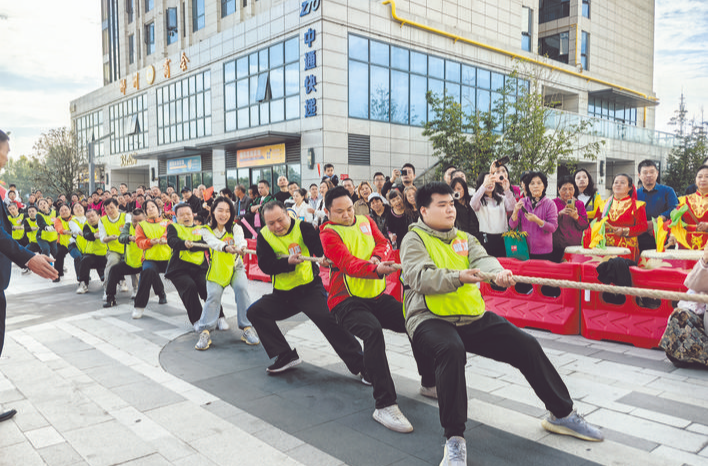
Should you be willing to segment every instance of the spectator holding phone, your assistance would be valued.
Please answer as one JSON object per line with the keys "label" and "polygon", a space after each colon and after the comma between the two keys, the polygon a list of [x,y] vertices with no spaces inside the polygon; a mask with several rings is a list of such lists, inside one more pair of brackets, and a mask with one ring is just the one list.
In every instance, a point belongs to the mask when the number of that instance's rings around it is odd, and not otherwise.
{"label": "spectator holding phone", "polygon": [[540,172],[529,172],[524,179],[526,196],[517,202],[514,208],[508,225],[513,229],[519,227],[520,231],[528,232],[527,240],[530,258],[540,260],[552,260],[553,252],[553,234],[558,227],[558,211],[553,201],[546,197],[546,191],[548,184],[546,175]]}
{"label": "spectator holding phone", "polygon": [[553,200],[558,211],[558,227],[553,234],[553,262],[560,263],[564,256],[566,246],[577,246],[582,245],[582,238],[584,230],[588,228],[589,222],[584,203],[577,199],[579,192],[578,188],[575,183],[573,177],[565,176],[558,181],[558,197]]}
{"label": "spectator holding phone", "polygon": [[476,214],[471,205],[471,197],[466,182],[461,178],[456,178],[451,181],[450,185],[454,193],[453,195],[456,212],[455,227],[459,230],[471,234],[479,239],[479,222]]}
{"label": "spectator holding phone", "polygon": [[479,235],[480,241],[490,256],[499,257],[505,257],[506,253],[502,234],[508,231],[508,214],[514,209],[515,201],[508,177],[501,179],[497,172],[496,161],[487,174],[481,173],[477,180],[478,187],[471,200],[471,205],[477,216],[479,223]]}
{"label": "spectator holding phone", "polygon": [[[404,189],[413,185],[416,175],[414,166],[410,163],[403,164],[402,170],[394,169],[390,180],[385,183],[383,189],[383,194],[386,196],[391,189],[395,189],[403,193]],[[399,183],[395,184],[397,180]]]}

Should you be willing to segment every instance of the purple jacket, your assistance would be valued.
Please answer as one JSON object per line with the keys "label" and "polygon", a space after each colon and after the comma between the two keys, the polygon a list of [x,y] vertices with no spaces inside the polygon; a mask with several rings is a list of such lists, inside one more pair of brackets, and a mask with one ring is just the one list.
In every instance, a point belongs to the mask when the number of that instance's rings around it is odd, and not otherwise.
{"label": "purple jacket", "polygon": [[[586,210],[583,202],[576,200],[575,205],[579,216],[577,221],[568,215],[558,215],[558,228],[553,234],[553,243],[556,248],[564,248],[568,246],[577,246],[583,244],[583,231],[588,228],[589,224]],[[565,204],[559,197],[553,200],[559,213],[565,208]]]}
{"label": "purple jacket", "polygon": [[510,228],[515,229],[520,224],[520,230],[528,233],[527,240],[530,254],[535,255],[552,253],[553,247],[553,232],[558,228],[558,211],[554,202],[547,197],[542,198],[537,205],[535,209],[532,209],[530,199],[526,196],[523,200],[523,204],[527,211],[534,214],[545,222],[542,228],[535,223],[527,220],[523,211],[519,210],[517,221],[514,221],[512,216],[509,221]]}

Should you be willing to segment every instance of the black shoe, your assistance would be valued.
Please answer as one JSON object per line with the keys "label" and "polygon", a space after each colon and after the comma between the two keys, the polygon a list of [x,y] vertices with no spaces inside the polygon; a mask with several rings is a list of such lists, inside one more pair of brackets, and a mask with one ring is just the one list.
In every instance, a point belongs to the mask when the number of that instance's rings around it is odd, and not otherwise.
{"label": "black shoe", "polygon": [[361,377],[361,382],[365,385],[370,386],[372,385],[370,376],[369,375],[365,368],[362,368],[360,373],[359,374],[360,379]]}
{"label": "black shoe", "polygon": [[103,307],[106,308],[112,307],[117,305],[116,300],[114,297],[108,297],[106,301],[103,303]]}
{"label": "black shoe", "polygon": [[0,422],[2,422],[10,419],[15,416],[15,415],[17,412],[16,410],[12,409],[8,411],[3,413],[0,413]]}
{"label": "black shoe", "polygon": [[302,363],[302,361],[299,357],[295,349],[289,351],[277,356],[275,363],[267,368],[266,371],[269,373],[279,373],[287,370]]}
{"label": "black shoe", "polygon": [[159,304],[167,304],[167,298],[165,293],[163,293],[163,294],[159,296]]}
{"label": "black shoe", "polygon": [[52,283],[59,283],[61,281],[61,277],[57,277],[56,279],[52,280]]}

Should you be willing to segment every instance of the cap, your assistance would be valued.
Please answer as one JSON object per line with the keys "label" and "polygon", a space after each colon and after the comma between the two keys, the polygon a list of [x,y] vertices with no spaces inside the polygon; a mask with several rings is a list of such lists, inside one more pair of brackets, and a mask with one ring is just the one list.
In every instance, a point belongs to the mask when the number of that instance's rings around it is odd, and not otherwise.
{"label": "cap", "polygon": [[385,201],[381,194],[375,192],[371,194],[370,194],[368,198],[368,202],[371,202],[373,199],[378,198],[383,202],[385,203]]}
{"label": "cap", "polygon": [[191,192],[191,191],[188,187],[184,187],[183,189],[182,187],[181,193],[187,192]]}

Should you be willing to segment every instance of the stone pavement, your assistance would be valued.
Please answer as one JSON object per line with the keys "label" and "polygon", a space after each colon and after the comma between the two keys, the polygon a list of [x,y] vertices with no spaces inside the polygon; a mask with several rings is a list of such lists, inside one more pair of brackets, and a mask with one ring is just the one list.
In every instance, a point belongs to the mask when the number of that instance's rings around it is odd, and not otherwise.
{"label": "stone pavement", "polygon": [[[314,325],[300,315],[283,323],[287,338],[306,363],[279,376],[266,376],[267,357],[262,348],[243,345],[238,329],[213,334],[213,348],[203,353],[192,349],[196,340],[174,288],[168,287],[168,304],[160,306],[153,296],[143,319],[132,321],[129,294],[119,294],[119,306],[105,310],[101,308],[99,283],[92,283],[89,295],[76,295],[71,272],[62,284],[52,284],[33,276],[22,276],[15,267],[8,295],[8,329],[5,352],[0,360],[0,408],[17,408],[16,418],[0,424],[0,465],[263,465],[437,465],[441,458],[443,440],[435,401],[418,395],[419,380],[406,336],[386,332],[388,356],[402,409],[416,429],[408,435],[392,433],[371,419],[373,404],[372,391],[347,371]],[[579,411],[604,429],[607,441],[597,444],[546,433],[539,424],[546,412],[521,375],[514,368],[475,356],[468,358],[468,464],[483,465],[531,464],[708,465],[708,372],[674,368],[660,351],[533,331],[568,385]],[[236,316],[232,292],[227,291],[224,298],[226,316]],[[251,292],[254,298],[269,291],[271,285],[252,281]]]}

